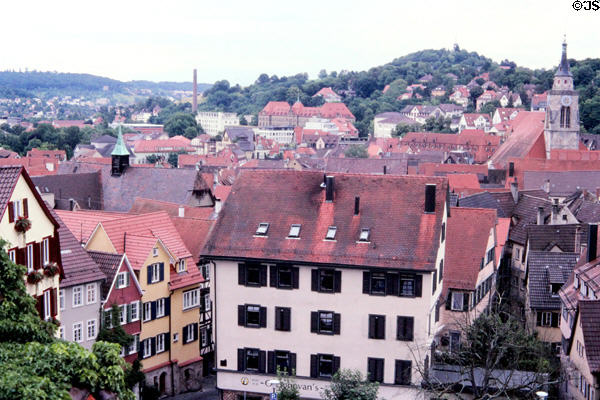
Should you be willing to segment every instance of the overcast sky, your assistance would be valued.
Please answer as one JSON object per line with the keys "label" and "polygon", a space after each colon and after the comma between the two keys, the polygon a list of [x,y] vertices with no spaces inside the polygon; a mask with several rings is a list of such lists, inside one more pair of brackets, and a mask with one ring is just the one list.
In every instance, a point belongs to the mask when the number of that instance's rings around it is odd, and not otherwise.
{"label": "overcast sky", "polygon": [[210,83],[220,79],[244,85],[250,84],[262,73],[280,76],[306,72],[314,78],[319,70],[363,70],[386,63],[397,57],[422,49],[450,48],[456,42],[464,49],[477,52],[498,61],[505,58],[531,68],[552,68],[559,63],[562,38],[566,32],[570,58],[600,57],[600,11],[573,11],[572,0],[503,0],[499,1],[451,0],[442,1],[422,0],[353,1],[323,0],[278,1],[274,0],[191,0],[49,1],[4,1],[2,7],[0,69],[34,69],[48,71],[90,73],[122,80],[191,81],[192,69],[198,68],[198,81]]}

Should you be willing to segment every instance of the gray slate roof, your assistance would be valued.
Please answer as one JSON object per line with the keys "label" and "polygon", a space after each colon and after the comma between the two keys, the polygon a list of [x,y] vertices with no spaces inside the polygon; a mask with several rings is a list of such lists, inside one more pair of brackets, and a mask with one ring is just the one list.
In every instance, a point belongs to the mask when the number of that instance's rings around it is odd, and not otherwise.
{"label": "gray slate roof", "polygon": [[561,306],[560,296],[556,295],[552,295],[549,289],[550,283],[555,282],[564,284],[568,279],[572,273],[579,256],[579,253],[564,253],[544,251],[530,251],[528,257],[528,282],[529,302],[532,309],[547,310],[559,310]]}
{"label": "gray slate roof", "polygon": [[71,174],[53,175],[48,175],[32,177],[32,180],[41,193],[53,193],[55,197],[55,201],[54,208],[65,210],[70,210],[70,199],[75,200],[82,209],[98,210],[102,210],[102,189],[100,175],[99,171],[90,173]]}
{"label": "gray slate roof", "polygon": [[524,171],[524,189],[541,189],[547,181],[550,180],[550,195],[555,196],[568,196],[580,189],[585,189],[593,193],[600,185],[600,171]]}
{"label": "gray slate roof", "polygon": [[529,245],[528,249],[531,251],[549,251],[556,246],[563,252],[576,252],[581,244],[586,244],[587,232],[587,225],[571,224],[560,224],[558,225],[528,225],[527,230]]}

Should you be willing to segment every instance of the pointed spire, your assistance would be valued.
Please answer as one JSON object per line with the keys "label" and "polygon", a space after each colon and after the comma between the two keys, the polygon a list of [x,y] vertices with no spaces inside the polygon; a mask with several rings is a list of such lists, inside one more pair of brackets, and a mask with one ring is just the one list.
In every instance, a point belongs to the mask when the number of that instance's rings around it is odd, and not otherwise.
{"label": "pointed spire", "polygon": [[121,126],[119,123],[118,130],[118,134],[117,141],[113,150],[111,153],[111,156],[129,156],[129,152],[126,147],[123,138],[122,133]]}
{"label": "pointed spire", "polygon": [[555,75],[556,76],[572,76],[570,69],[569,63],[567,57],[567,47],[566,36],[565,34],[562,46],[562,53],[561,62]]}

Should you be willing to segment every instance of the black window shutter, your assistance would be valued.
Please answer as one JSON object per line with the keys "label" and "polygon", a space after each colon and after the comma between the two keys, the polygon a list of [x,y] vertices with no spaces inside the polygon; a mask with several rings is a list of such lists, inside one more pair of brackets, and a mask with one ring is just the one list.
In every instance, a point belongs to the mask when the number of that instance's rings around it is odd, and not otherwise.
{"label": "black window shutter", "polygon": [[288,331],[292,330],[291,329],[291,308],[284,308],[283,317],[283,330]]}
{"label": "black window shutter", "polygon": [[387,274],[386,275],[386,294],[389,295],[394,295],[398,296],[399,294],[399,275],[394,273],[389,273]]}
{"label": "black window shutter", "polygon": [[289,374],[291,375],[295,375],[296,365],[296,353],[289,353],[289,365],[290,369]]}
{"label": "black window shutter", "polygon": [[238,305],[238,325],[241,326],[245,326],[246,324],[246,307],[243,305]]}
{"label": "black window shutter", "polygon": [[311,290],[314,291],[319,291],[319,284],[318,280],[319,276],[319,270],[317,269],[312,269],[311,272]]}
{"label": "black window shutter", "polygon": [[535,313],[537,314],[537,318],[535,319],[537,319],[536,324],[538,326],[542,326],[542,313],[540,312]]}
{"label": "black window shutter", "polygon": [[273,351],[268,351],[267,356],[267,373],[271,374],[275,374],[276,373],[275,368],[275,352]]}
{"label": "black window shutter", "polygon": [[406,317],[405,320],[405,332],[406,332],[405,336],[407,340],[411,341],[413,340],[414,324],[414,318],[412,317]]}
{"label": "black window shutter", "polygon": [[334,314],[334,334],[340,334],[341,322],[341,314],[335,313]]}
{"label": "black window shutter", "polygon": [[282,318],[284,313],[284,309],[279,307],[275,307],[275,329],[278,330],[284,330],[283,327],[284,324],[283,323]]}
{"label": "black window shutter", "polygon": [[157,338],[154,337],[150,338],[151,342],[151,355],[155,355],[156,353],[156,339]]}
{"label": "black window shutter", "polygon": [[448,294],[446,299],[445,306],[446,310],[451,310],[452,295],[452,291],[448,291]]}
{"label": "black window shutter", "polygon": [[310,377],[313,378],[317,378],[319,374],[318,367],[318,356],[314,354],[311,354],[310,359]]}
{"label": "black window shutter", "polygon": [[267,286],[267,266],[265,266],[261,265],[259,268],[260,282],[261,286]]}
{"label": "black window shutter", "polygon": [[402,368],[400,359],[395,361],[394,381],[395,384],[401,384],[402,380]]}
{"label": "black window shutter", "polygon": [[150,265],[148,266],[147,267],[147,283],[150,284],[151,284],[152,278],[152,266]]}
{"label": "black window shutter", "polygon": [[278,285],[278,281],[277,277],[278,273],[278,268],[276,265],[272,265],[268,268],[270,268],[269,273],[270,271],[270,286],[273,287],[277,287]]}
{"label": "black window shutter", "polygon": [[170,347],[170,333],[166,333],[164,334],[163,335],[164,345],[165,351],[169,351]]}
{"label": "black window shutter", "polygon": [[143,352],[145,341],[146,340],[141,340],[139,343],[138,353],[138,357],[139,359],[143,359]]}
{"label": "black window shutter", "polygon": [[160,262],[162,263],[159,263],[159,272],[160,276],[159,277],[159,281],[163,281],[164,279],[164,263]]}
{"label": "black window shutter", "polygon": [[422,295],[422,275],[415,275],[415,297],[421,297]]}
{"label": "black window shutter", "polygon": [[[369,338],[375,338],[376,320],[376,316],[372,315],[369,315],[368,330],[369,330],[368,335]],[[370,367],[369,370],[370,372]]]}
{"label": "black window shutter", "polygon": [[340,366],[340,357],[333,356],[333,372],[334,374],[339,370]]}
{"label": "black window shutter", "polygon": [[238,284],[241,285],[246,285],[246,273],[245,264],[243,263],[238,263]]}
{"label": "black window shutter", "polygon": [[468,311],[469,309],[469,294],[467,293],[463,293],[463,311]]}
{"label": "black window shutter", "polygon": [[152,301],[151,304],[151,320],[157,319],[156,318],[156,301]]}
{"label": "black window shutter", "polygon": [[266,352],[261,350],[260,352],[259,350],[259,372],[261,373],[265,373],[266,367]]}
{"label": "black window shutter", "polygon": [[318,332],[319,330],[319,313],[317,312],[311,312],[311,332]]}
{"label": "black window shutter", "polygon": [[194,330],[194,336],[193,334],[194,340],[197,340],[198,338],[198,323],[194,323],[193,322],[192,327]]}
{"label": "black window shutter", "polygon": [[384,376],[384,359],[379,359],[378,362],[377,374],[378,382],[383,382]]}
{"label": "black window shutter", "polygon": [[551,315],[551,327],[558,327],[558,313],[552,312]]}
{"label": "black window shutter", "polygon": [[168,297],[164,298],[165,315],[167,316],[170,315],[170,297]]}
{"label": "black window shutter", "polygon": [[432,295],[434,294],[437,288],[437,271],[435,271],[433,272],[432,283]]}
{"label": "black window shutter", "polygon": [[439,282],[441,281],[443,277],[444,262],[443,258],[442,260],[440,260],[439,272],[438,281]]}
{"label": "black window shutter", "polygon": [[376,327],[378,338],[385,339],[385,316],[379,316],[376,321],[377,323],[377,329]]}
{"label": "black window shutter", "polygon": [[292,287],[296,289],[300,288],[299,287],[299,268],[297,267],[293,267],[292,270]]}
{"label": "black window shutter", "polygon": [[237,359],[238,357],[237,364],[237,370],[240,371],[244,371],[245,369],[244,360],[245,362],[245,350],[243,349],[238,349],[237,352]]}
{"label": "black window shutter", "polygon": [[342,272],[340,271],[334,271],[334,292],[340,293],[341,291],[341,276]]}
{"label": "black window shutter", "polygon": [[188,327],[187,325],[183,327],[182,332],[183,343],[186,344],[189,342],[188,337],[188,331],[189,325]]}
{"label": "black window shutter", "polygon": [[260,321],[260,327],[266,327],[267,325],[267,308],[265,307],[260,307],[260,313],[259,317]]}
{"label": "black window shutter", "polygon": [[370,272],[368,271],[363,271],[363,293],[368,294],[370,294]]}
{"label": "black window shutter", "polygon": [[27,218],[29,217],[28,210],[28,199],[26,198],[24,198],[22,202],[23,208],[23,215],[26,219]]}
{"label": "black window shutter", "polygon": [[368,358],[368,380],[372,382],[376,380],[376,374],[377,376],[376,369],[377,369],[376,362],[377,360],[373,358]]}

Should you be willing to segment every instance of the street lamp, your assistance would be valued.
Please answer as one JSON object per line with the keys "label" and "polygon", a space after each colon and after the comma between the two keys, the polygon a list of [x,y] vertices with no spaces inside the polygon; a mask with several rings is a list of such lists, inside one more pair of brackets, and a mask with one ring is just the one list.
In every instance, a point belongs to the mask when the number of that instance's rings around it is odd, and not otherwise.
{"label": "street lamp", "polygon": [[279,385],[280,385],[280,381],[276,379],[274,379],[268,381],[269,387],[270,385],[273,389],[273,391],[270,397],[270,400],[277,400],[277,395],[276,390]]}
{"label": "street lamp", "polygon": [[537,395],[540,400],[546,400],[548,397],[548,393],[544,391],[539,391],[537,392],[536,393],[536,397]]}

